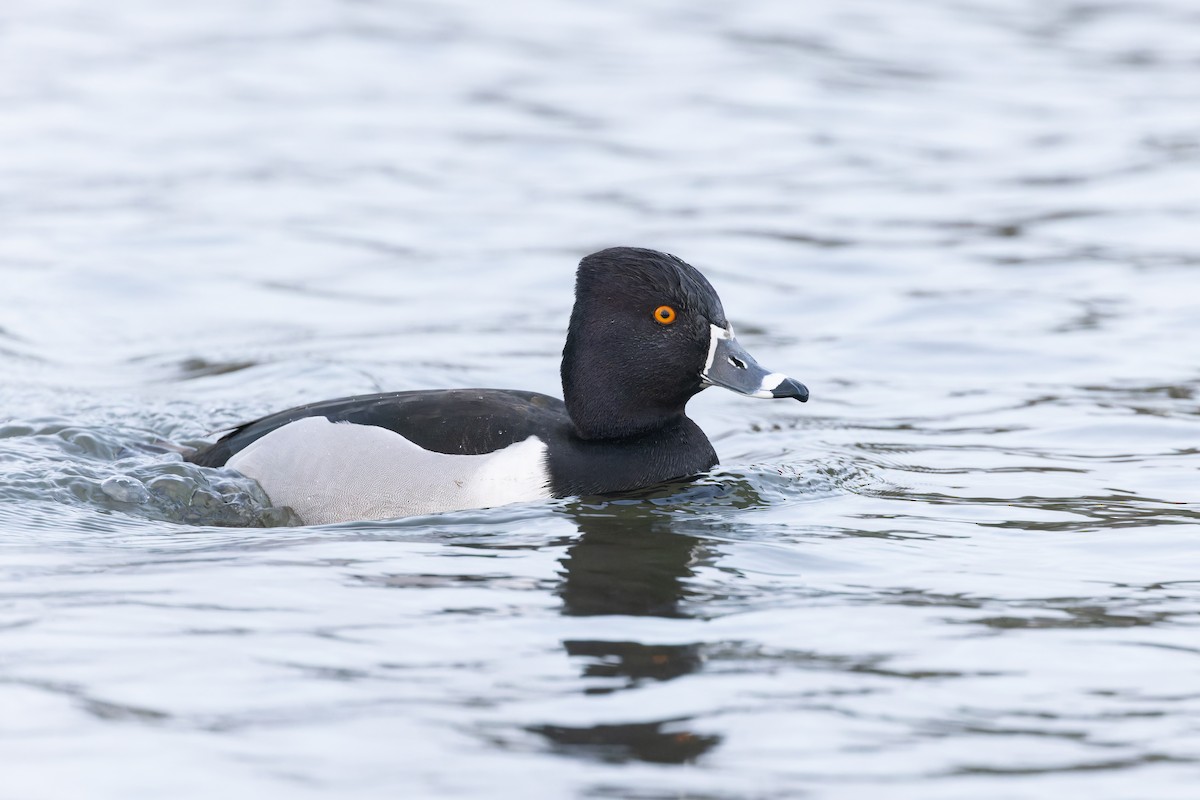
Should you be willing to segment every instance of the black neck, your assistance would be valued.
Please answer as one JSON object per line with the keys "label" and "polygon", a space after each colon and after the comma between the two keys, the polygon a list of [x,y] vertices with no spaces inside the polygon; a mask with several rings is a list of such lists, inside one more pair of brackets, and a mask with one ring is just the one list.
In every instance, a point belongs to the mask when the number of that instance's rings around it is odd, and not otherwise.
{"label": "black neck", "polygon": [[648,405],[635,398],[624,395],[619,389],[607,388],[600,396],[580,391],[572,391],[564,380],[564,398],[568,412],[579,436],[585,439],[621,439],[647,435],[663,429],[678,426],[687,420],[683,406],[660,406]]}
{"label": "black neck", "polygon": [[568,334],[561,367],[564,400],[578,436],[585,439],[617,439],[648,434],[686,420],[685,409],[687,401],[701,388],[698,377],[685,380],[665,374],[654,359],[631,359],[610,347],[595,327],[580,320],[580,324],[573,323]]}

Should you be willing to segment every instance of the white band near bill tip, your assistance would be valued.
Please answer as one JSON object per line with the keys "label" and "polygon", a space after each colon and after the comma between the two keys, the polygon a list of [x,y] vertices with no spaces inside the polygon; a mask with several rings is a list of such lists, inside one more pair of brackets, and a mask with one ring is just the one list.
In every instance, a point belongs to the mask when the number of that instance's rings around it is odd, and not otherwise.
{"label": "white band near bill tip", "polygon": [[770,373],[763,378],[758,390],[754,392],[751,396],[761,398],[770,398],[774,397],[773,390],[777,388],[787,379],[787,376],[781,373]]}

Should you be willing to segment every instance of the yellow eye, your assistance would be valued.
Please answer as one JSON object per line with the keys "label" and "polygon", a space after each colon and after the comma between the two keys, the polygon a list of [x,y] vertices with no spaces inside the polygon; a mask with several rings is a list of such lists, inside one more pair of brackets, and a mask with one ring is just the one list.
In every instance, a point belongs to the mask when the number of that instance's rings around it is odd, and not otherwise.
{"label": "yellow eye", "polygon": [[674,322],[676,318],[676,312],[674,308],[666,305],[661,305],[654,312],[654,318],[659,324],[668,325]]}

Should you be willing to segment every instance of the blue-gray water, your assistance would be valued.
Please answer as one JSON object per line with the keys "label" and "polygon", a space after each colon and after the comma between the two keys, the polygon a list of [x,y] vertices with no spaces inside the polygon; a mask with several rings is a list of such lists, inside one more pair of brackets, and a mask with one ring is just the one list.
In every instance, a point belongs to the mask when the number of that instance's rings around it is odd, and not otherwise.
{"label": "blue-gray water", "polygon": [[[861,798],[1196,798],[1200,772],[1200,12],[1193,1],[929,0],[515,2],[4,0],[0,15],[0,799],[97,798]],[[612,243],[665,248],[706,271],[750,352],[811,386],[808,406],[706,392],[690,406],[724,461],[702,480],[616,501],[568,501],[383,523],[299,529],[236,475],[187,467],[167,446],[297,402],[386,389],[497,385],[553,392],[577,258]]]}

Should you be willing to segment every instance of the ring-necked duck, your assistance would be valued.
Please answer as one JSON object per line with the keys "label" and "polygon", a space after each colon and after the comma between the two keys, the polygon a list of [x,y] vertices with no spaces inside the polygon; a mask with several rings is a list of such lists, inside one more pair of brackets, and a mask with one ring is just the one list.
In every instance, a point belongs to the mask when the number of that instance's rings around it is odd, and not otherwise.
{"label": "ring-necked duck", "polygon": [[564,401],[541,394],[519,390],[465,389],[394,392],[318,402],[283,411],[240,426],[188,458],[201,466],[227,466],[256,480],[276,506],[290,506],[306,524],[389,518],[559,497],[626,491],[697,474],[719,462],[706,434],[684,413],[688,400],[710,384],[754,397],[808,399],[807,387],[782,374],[766,371],[738,344],[715,290],[697,270],[676,257],[652,250],[622,247],[603,250],[583,258],[578,268],[575,295],[561,366]]}

